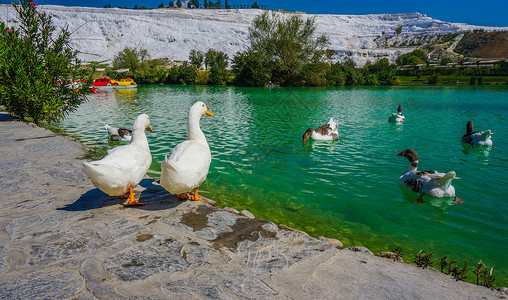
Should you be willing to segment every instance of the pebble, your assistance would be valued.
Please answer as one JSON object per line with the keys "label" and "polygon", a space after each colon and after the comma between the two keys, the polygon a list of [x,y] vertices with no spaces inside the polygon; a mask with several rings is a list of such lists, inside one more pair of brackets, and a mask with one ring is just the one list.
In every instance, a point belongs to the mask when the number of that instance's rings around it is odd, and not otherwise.
{"label": "pebble", "polygon": [[341,249],[343,247],[343,243],[336,239],[323,237],[324,236],[319,236],[318,239],[332,245],[337,248]]}
{"label": "pebble", "polygon": [[237,210],[233,208],[229,207],[225,207],[224,209],[223,207],[223,210],[228,212],[236,214],[240,214],[241,213]]}
{"label": "pebble", "polygon": [[246,210],[243,210],[239,213],[242,215],[250,219],[255,219],[255,216],[250,212]]}

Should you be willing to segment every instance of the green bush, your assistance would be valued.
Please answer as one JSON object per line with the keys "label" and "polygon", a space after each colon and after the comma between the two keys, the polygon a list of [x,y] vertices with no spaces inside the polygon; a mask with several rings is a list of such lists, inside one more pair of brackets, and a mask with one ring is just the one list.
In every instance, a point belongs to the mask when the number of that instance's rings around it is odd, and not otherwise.
{"label": "green bush", "polygon": [[238,52],[234,57],[232,63],[232,70],[235,76],[235,84],[241,86],[263,86],[270,80],[271,72],[270,68],[263,59],[261,55],[257,52],[251,51],[247,51],[243,52]]}
{"label": "green bush", "polygon": [[92,71],[83,69],[80,62],[77,58],[77,52],[69,47],[70,33],[63,28],[57,36],[50,16],[37,10],[37,3],[20,0],[20,4],[14,4],[19,26],[15,28],[8,28],[4,23],[0,23],[0,104],[4,106],[9,113],[37,124],[47,124],[54,121],[60,121],[69,113],[75,110],[80,104],[86,100],[85,94],[89,92],[89,85],[92,79]]}

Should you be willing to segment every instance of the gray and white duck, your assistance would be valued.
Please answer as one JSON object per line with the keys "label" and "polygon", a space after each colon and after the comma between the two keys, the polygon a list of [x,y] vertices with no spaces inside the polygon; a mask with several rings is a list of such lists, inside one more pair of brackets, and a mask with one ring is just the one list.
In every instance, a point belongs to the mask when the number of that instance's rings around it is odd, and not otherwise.
{"label": "gray and white duck", "polygon": [[308,139],[325,141],[334,140],[339,140],[338,127],[338,122],[334,118],[330,118],[328,123],[317,128],[318,129],[309,128],[306,130],[302,137],[304,144]]}
{"label": "gray and white duck", "polygon": [[124,128],[119,128],[111,126],[110,127],[107,123],[104,128],[107,130],[109,139],[115,141],[119,141],[130,142],[132,139],[132,130]]}
{"label": "gray and white duck", "polygon": [[405,116],[402,115],[402,105],[399,105],[397,113],[392,113],[392,116],[390,116],[388,122],[391,123],[401,123],[405,121]]}
{"label": "gray and white duck", "polygon": [[454,203],[458,204],[464,202],[455,196],[455,189],[451,184],[453,179],[457,178],[455,172],[451,171],[445,174],[434,170],[424,171],[418,171],[419,160],[418,155],[414,149],[409,148],[397,154],[397,156],[402,156],[407,158],[409,162],[408,170],[399,177],[398,182],[403,186],[414,192],[419,194],[419,196],[415,201],[415,203],[424,203],[423,196],[426,195],[437,198],[444,197],[455,197]]}
{"label": "gray and white duck", "polygon": [[491,137],[492,134],[491,130],[487,130],[482,132],[474,132],[473,129],[473,123],[472,121],[468,121],[466,125],[466,134],[464,134],[461,140],[465,143],[469,144],[473,147],[474,145],[487,146],[492,146],[492,142]]}

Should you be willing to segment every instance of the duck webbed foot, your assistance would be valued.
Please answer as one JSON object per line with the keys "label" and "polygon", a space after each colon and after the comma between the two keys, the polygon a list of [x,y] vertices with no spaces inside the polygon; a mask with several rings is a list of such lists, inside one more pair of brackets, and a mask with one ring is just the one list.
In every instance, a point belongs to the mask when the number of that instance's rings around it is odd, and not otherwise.
{"label": "duck webbed foot", "polygon": [[462,204],[466,201],[455,196],[453,202],[455,204]]}
{"label": "duck webbed foot", "polygon": [[414,201],[412,202],[418,204],[422,204],[426,202],[423,200],[423,195],[425,194],[420,194],[418,198]]}
{"label": "duck webbed foot", "polygon": [[201,201],[205,203],[208,203],[205,200],[200,197],[199,196],[198,194],[198,190],[197,186],[194,190],[194,195],[190,195],[190,199],[194,201]]}
{"label": "duck webbed foot", "polygon": [[191,195],[188,193],[181,193],[183,194],[178,194],[176,195],[179,200],[185,200],[191,198]]}
{"label": "duck webbed foot", "polygon": [[133,188],[131,185],[129,188],[129,195],[124,195],[120,196],[120,198],[125,199],[127,199],[123,204],[124,207],[131,206],[139,206],[148,204],[136,201],[134,195]]}

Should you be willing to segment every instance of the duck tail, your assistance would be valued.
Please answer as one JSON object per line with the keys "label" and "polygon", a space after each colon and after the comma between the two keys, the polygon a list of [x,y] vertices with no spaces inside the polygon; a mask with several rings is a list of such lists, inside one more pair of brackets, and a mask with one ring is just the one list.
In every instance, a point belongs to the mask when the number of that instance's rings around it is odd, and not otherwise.
{"label": "duck tail", "polygon": [[336,120],[332,117],[331,117],[328,123],[329,125],[330,123],[330,126],[333,132],[337,131],[338,129],[338,121]]}
{"label": "duck tail", "polygon": [[481,135],[481,140],[485,141],[491,138],[492,133],[491,130],[488,130],[484,131]]}
{"label": "duck tail", "polygon": [[450,186],[453,179],[456,178],[456,173],[455,171],[451,171],[439,179],[440,186],[444,188],[448,188]]}

